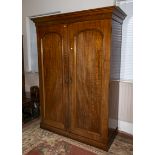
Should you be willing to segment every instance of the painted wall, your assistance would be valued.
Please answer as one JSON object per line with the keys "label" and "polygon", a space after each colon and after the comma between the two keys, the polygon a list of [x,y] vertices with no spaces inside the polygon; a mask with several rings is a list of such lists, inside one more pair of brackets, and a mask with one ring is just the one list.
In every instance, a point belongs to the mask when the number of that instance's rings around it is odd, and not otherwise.
{"label": "painted wall", "polygon": [[133,84],[132,82],[120,81],[119,84],[119,117],[118,115],[119,121],[119,130],[124,131],[126,131],[128,133],[133,134]]}
{"label": "painted wall", "polygon": [[[120,131],[124,131],[130,134],[133,134],[133,99],[133,84],[132,82],[120,81],[111,81],[110,84],[110,95],[111,93],[110,100],[110,107],[114,107],[109,111],[110,119],[109,123],[111,123],[111,126],[114,122],[115,124],[115,119],[117,114],[116,114],[114,109],[116,105],[118,100],[119,100],[118,118],[118,128]],[[118,93],[119,90],[119,95],[117,95]]]}
{"label": "painted wall", "polygon": [[[115,94],[117,94],[118,88],[117,88],[119,85],[119,111],[118,120],[119,118],[118,125],[118,129],[121,131],[128,132],[126,133],[133,134],[133,83],[128,81],[129,82],[121,81],[112,81],[111,84],[111,90],[113,95],[111,101],[111,102],[115,102],[116,98]],[[39,87],[39,80],[38,73],[26,73],[25,76],[25,86],[26,92],[29,92],[31,86],[38,85]]]}
{"label": "painted wall", "polygon": [[30,28],[31,22],[29,19],[30,16],[34,16],[42,14],[48,14],[57,11],[61,11],[61,13],[77,11],[87,9],[102,7],[114,5],[115,1],[116,0],[75,0],[77,1],[69,0],[23,0],[22,7],[23,12],[22,13],[22,32],[24,36],[23,40],[24,48],[24,53],[25,67],[25,71],[29,72],[32,71],[32,66],[34,65],[32,60],[33,56],[33,51],[31,52],[29,51],[34,50],[30,41],[29,41],[31,37],[30,35],[31,35],[30,31],[32,32]]}
{"label": "painted wall", "polygon": [[[76,1],[68,0],[63,1],[61,0],[23,0],[23,19],[22,24],[24,39],[23,37],[24,49],[25,70],[26,72],[25,77],[26,91],[29,91],[31,86],[34,85],[39,85],[38,74],[39,73],[29,73],[33,71],[31,67],[37,68],[37,54],[35,54],[35,50],[36,50],[33,43],[35,42],[35,36],[31,34],[35,34],[35,29],[30,29],[30,26],[34,24],[29,20],[29,16],[34,16],[42,14],[48,14],[57,11],[61,11],[61,13],[68,12],[77,11],[87,9],[96,8],[100,7],[111,6],[115,4],[114,0],[77,0]],[[132,82],[128,81],[129,82],[117,81],[118,82],[119,82],[120,91],[119,102],[119,129],[128,133],[132,134],[132,104],[133,106],[132,99]],[[123,66],[121,69],[123,71],[121,77],[125,77],[126,73],[129,73],[127,69],[128,67],[126,64],[129,62],[132,63],[132,58],[128,61],[127,60],[128,56],[126,54],[127,44],[128,40],[125,41],[122,46],[122,51],[123,53],[121,62]],[[118,3],[119,6],[128,13],[132,13],[127,9],[127,5],[126,5],[122,3]],[[124,37],[128,34],[127,33],[123,33]],[[123,31],[124,31],[128,32],[125,30],[125,25]],[[126,65],[126,69],[122,68]],[[132,70],[130,70],[130,74],[132,74]],[[128,51],[129,55],[131,51]],[[128,80],[132,78],[128,78],[127,80]],[[115,84],[114,86],[113,90],[114,88],[115,90]],[[35,62],[34,58],[36,58]],[[131,47],[130,50],[132,50]]]}

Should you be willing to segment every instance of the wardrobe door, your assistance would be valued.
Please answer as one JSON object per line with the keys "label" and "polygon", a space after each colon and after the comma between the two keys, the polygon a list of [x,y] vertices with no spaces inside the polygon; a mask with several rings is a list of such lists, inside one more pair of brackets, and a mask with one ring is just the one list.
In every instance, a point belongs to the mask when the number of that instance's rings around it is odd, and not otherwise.
{"label": "wardrobe door", "polygon": [[66,109],[66,103],[68,99],[68,95],[65,93],[69,93],[64,89],[67,89],[65,84],[64,81],[66,74],[65,64],[66,58],[65,59],[66,39],[66,33],[67,31],[65,30],[63,25],[57,25],[53,26],[47,26],[38,28],[39,37],[38,41],[40,46],[39,51],[39,58],[40,64],[39,68],[40,74],[40,79],[41,95],[42,93],[41,99],[42,121],[42,123],[48,125],[48,126],[60,129],[65,129]]}
{"label": "wardrobe door", "polygon": [[70,80],[72,80],[70,87],[70,99],[71,109],[70,107],[71,117],[70,132],[80,136],[88,138],[97,141],[102,141],[106,138],[107,130],[107,104],[108,103],[104,102],[105,94],[106,89],[104,81],[106,76],[105,67],[104,69],[105,62],[104,62],[106,50],[105,45],[105,38],[107,34],[105,30],[105,21],[90,21],[88,22],[82,22],[76,23],[69,25],[69,32],[70,46],[69,44],[70,52]]}

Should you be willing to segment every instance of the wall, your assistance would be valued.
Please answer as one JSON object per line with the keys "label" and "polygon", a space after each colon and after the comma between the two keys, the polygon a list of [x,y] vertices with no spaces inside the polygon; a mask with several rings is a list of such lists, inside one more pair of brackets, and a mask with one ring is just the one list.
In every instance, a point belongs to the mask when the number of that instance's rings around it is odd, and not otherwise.
{"label": "wall", "polygon": [[[110,107],[114,107],[109,110],[110,121],[109,122],[112,126],[113,122],[115,125],[115,119],[117,116],[117,114],[115,110],[114,109],[116,105],[117,107],[117,101],[119,100],[118,118],[118,128],[120,131],[124,131],[130,134],[133,134],[133,115],[133,106],[132,102],[133,98],[133,86],[132,82],[118,81],[111,81],[110,84],[110,95],[111,93],[110,100]],[[119,96],[118,94],[119,92]]]}
{"label": "wall", "polygon": [[119,117],[118,115],[119,121],[119,130],[124,131],[126,131],[128,133],[133,134],[133,84],[132,82],[120,81],[119,84],[119,90],[120,88],[119,93]]}
{"label": "wall", "polygon": [[[119,118],[118,125],[119,123],[118,127],[120,131],[124,131],[130,134],[133,134],[133,83],[128,81],[129,82],[123,81],[112,81],[111,85],[111,89],[113,92],[113,94],[117,93],[118,89],[117,87],[119,84],[119,111],[118,120]],[[29,92],[31,86],[38,85],[39,87],[39,82],[38,73],[26,73],[25,75],[25,79],[26,87],[25,85],[26,92]],[[111,100],[115,100],[116,99],[115,96],[112,96],[113,99]]]}
{"label": "wall", "polygon": [[36,86],[34,85],[39,86],[39,78],[38,73],[25,72],[25,90],[26,92],[30,92],[30,87],[32,86]]}
{"label": "wall", "polygon": [[23,12],[22,13],[22,32],[24,36],[23,40],[24,48],[25,71],[29,72],[32,71],[32,64],[33,62],[31,58],[32,58],[32,53],[31,48],[33,48],[31,45],[30,41],[29,41],[31,37],[30,34],[31,36],[30,30],[31,32],[30,25],[32,24],[30,20],[29,21],[29,17],[38,15],[43,14],[49,14],[56,11],[61,11],[61,13],[68,12],[78,11],[81,10],[95,8],[101,7],[114,5],[115,1],[114,3],[115,0],[75,0],[77,1],[70,0],[64,0],[66,1],[58,0],[23,0],[22,7]]}
{"label": "wall", "polygon": [[[33,50],[35,50],[35,47],[33,48],[31,43],[36,41],[30,38],[36,37],[35,36],[35,29],[31,30],[30,27],[32,24],[29,18],[30,16],[34,16],[42,14],[48,14],[55,11],[68,12],[76,11],[86,9],[95,8],[114,5],[116,1],[110,0],[84,0],[86,1],[81,0],[75,1],[67,0],[64,2],[61,0],[45,0],[47,1],[39,0],[23,0],[23,21],[22,23],[24,39],[23,41],[24,45],[24,50],[25,70],[26,72],[25,77],[26,91],[30,91],[30,86],[35,85],[39,85],[38,74],[39,73],[32,73],[33,69],[32,68],[33,65],[36,65],[36,61],[34,64],[34,57],[37,58],[37,54],[33,54]],[[127,49],[128,45],[128,40],[125,41],[126,42],[122,42],[122,53],[121,64],[122,62],[121,70],[121,74],[122,80],[126,80],[127,79],[129,81],[116,81],[119,85],[119,129],[128,133],[132,134],[132,114],[133,116],[132,107],[132,84],[131,80],[132,76],[132,69],[128,70],[129,66],[128,68],[127,61],[132,67],[132,55],[130,55],[130,59],[128,59],[128,54],[127,54],[125,49]],[[127,14],[130,13],[125,4],[126,3],[118,3],[118,4]],[[126,30],[124,25],[123,30],[124,40],[126,35],[127,35]],[[130,78],[126,78],[127,73],[130,73]],[[128,52],[129,54],[132,53],[131,48]],[[115,92],[115,84],[113,88]],[[128,39],[132,40],[132,37]],[[34,35],[31,34],[34,33]],[[126,66],[126,68],[123,67]]]}
{"label": "wall", "polygon": [[124,1],[118,0],[117,6],[118,5],[127,15],[127,16],[123,22],[122,33],[122,39],[121,58],[121,69],[119,85],[119,126],[119,130],[124,131],[128,133],[133,134],[133,0],[128,0]]}

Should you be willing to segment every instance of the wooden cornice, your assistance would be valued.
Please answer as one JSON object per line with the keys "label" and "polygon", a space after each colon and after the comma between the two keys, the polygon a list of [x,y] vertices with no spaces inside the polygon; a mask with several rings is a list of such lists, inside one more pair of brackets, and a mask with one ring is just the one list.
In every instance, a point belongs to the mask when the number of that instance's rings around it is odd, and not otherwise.
{"label": "wooden cornice", "polygon": [[35,23],[37,25],[44,25],[46,22],[46,26],[48,23],[53,24],[57,24],[59,23],[64,24],[78,22],[85,20],[84,21],[96,20],[109,19],[113,19],[121,23],[122,23],[126,15],[119,7],[115,6],[111,6],[111,7],[98,8],[94,9],[80,11],[67,13],[54,15],[45,16],[41,17],[31,18]]}

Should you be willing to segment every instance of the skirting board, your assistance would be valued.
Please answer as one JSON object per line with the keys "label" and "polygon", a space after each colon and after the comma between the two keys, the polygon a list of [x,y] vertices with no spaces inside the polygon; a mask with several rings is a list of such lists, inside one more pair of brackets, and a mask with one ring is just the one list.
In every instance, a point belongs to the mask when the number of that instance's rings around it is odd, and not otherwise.
{"label": "skirting board", "polygon": [[122,131],[129,134],[133,135],[133,124],[128,122],[122,121],[119,120],[118,123],[118,130],[121,131]]}

